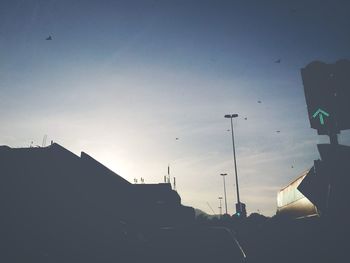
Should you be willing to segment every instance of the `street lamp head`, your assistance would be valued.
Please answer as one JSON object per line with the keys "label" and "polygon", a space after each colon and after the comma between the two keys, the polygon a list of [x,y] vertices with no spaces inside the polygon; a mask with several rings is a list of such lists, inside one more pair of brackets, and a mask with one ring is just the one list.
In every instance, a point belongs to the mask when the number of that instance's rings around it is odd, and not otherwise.
{"label": "street lamp head", "polygon": [[228,175],[226,174],[228,173],[222,173],[219,175],[224,176]]}
{"label": "street lamp head", "polygon": [[223,117],[228,118],[234,118],[238,117],[238,114],[227,114]]}

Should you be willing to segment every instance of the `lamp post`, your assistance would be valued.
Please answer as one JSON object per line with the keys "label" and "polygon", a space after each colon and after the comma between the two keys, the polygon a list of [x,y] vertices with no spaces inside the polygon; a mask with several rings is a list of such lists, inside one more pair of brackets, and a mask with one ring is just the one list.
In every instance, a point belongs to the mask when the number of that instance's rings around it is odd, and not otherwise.
{"label": "lamp post", "polygon": [[218,197],[219,201],[219,207],[220,215],[220,219],[222,216],[222,197],[220,197],[222,196]]}
{"label": "lamp post", "polygon": [[243,207],[240,201],[239,190],[238,177],[237,168],[236,157],[234,139],[233,122],[233,118],[239,117],[238,116],[238,114],[227,114],[223,117],[228,118],[229,118],[231,122],[231,126],[232,144],[233,153],[234,165],[235,172],[236,190],[237,196],[236,213],[239,217],[242,213],[245,217],[246,212],[245,211],[245,206],[243,203]]}
{"label": "lamp post", "polygon": [[226,189],[225,178],[227,175],[226,173],[222,173],[220,174],[223,178],[224,190],[225,204],[225,213],[228,214],[227,207],[227,200]]}

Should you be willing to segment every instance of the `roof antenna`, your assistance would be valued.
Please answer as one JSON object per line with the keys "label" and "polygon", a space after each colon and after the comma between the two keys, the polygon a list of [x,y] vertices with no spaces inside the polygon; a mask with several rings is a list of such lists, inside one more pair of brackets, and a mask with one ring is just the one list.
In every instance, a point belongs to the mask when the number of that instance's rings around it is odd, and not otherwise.
{"label": "roof antenna", "polygon": [[176,179],[177,178],[173,177],[173,187],[176,192]]}

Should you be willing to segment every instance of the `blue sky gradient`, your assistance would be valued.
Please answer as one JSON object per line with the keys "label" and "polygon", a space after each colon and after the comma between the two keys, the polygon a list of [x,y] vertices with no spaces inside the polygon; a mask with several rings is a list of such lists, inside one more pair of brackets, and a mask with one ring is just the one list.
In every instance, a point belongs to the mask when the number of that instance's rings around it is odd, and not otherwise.
{"label": "blue sky gradient", "polygon": [[[183,202],[209,212],[206,201],[216,208],[223,191],[221,173],[228,172],[229,213],[233,213],[235,198],[231,142],[229,121],[222,116],[227,113],[237,113],[241,116],[235,120],[235,130],[242,201],[246,203],[248,212],[260,211],[268,215],[274,214],[276,209],[276,191],[312,165],[313,160],[319,158],[315,144],[328,141],[324,136],[319,136],[309,125],[300,73],[300,69],[313,60],[320,60],[330,63],[350,56],[350,4],[346,1],[144,1],[64,1],[0,1],[0,120],[0,143],[14,147],[29,146],[31,141],[40,145],[44,135],[78,154],[85,151],[128,180],[143,177],[148,182],[161,182],[170,163],[172,175],[176,176]],[[343,132],[339,140],[346,145],[350,143],[349,132]],[[52,35],[53,41],[44,40],[48,35]],[[280,58],[282,63],[273,63]]]}

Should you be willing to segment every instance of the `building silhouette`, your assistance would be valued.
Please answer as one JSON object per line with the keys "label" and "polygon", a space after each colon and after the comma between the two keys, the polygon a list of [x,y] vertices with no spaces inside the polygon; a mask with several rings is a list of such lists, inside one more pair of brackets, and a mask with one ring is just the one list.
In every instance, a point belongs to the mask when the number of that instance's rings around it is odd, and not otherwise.
{"label": "building silhouette", "polygon": [[11,148],[7,146],[0,146],[0,205],[2,209],[0,219],[0,242],[3,252],[0,257],[2,262],[21,262],[25,261],[48,262],[50,258],[58,262],[109,262],[109,259],[124,258],[125,254],[130,254],[130,243],[136,232],[156,227],[181,225],[191,223],[194,218],[194,209],[181,205],[181,199],[177,192],[171,189],[171,184],[132,184],[100,163],[84,152],[79,157],[58,144],[55,143],[47,147],[27,148]]}

